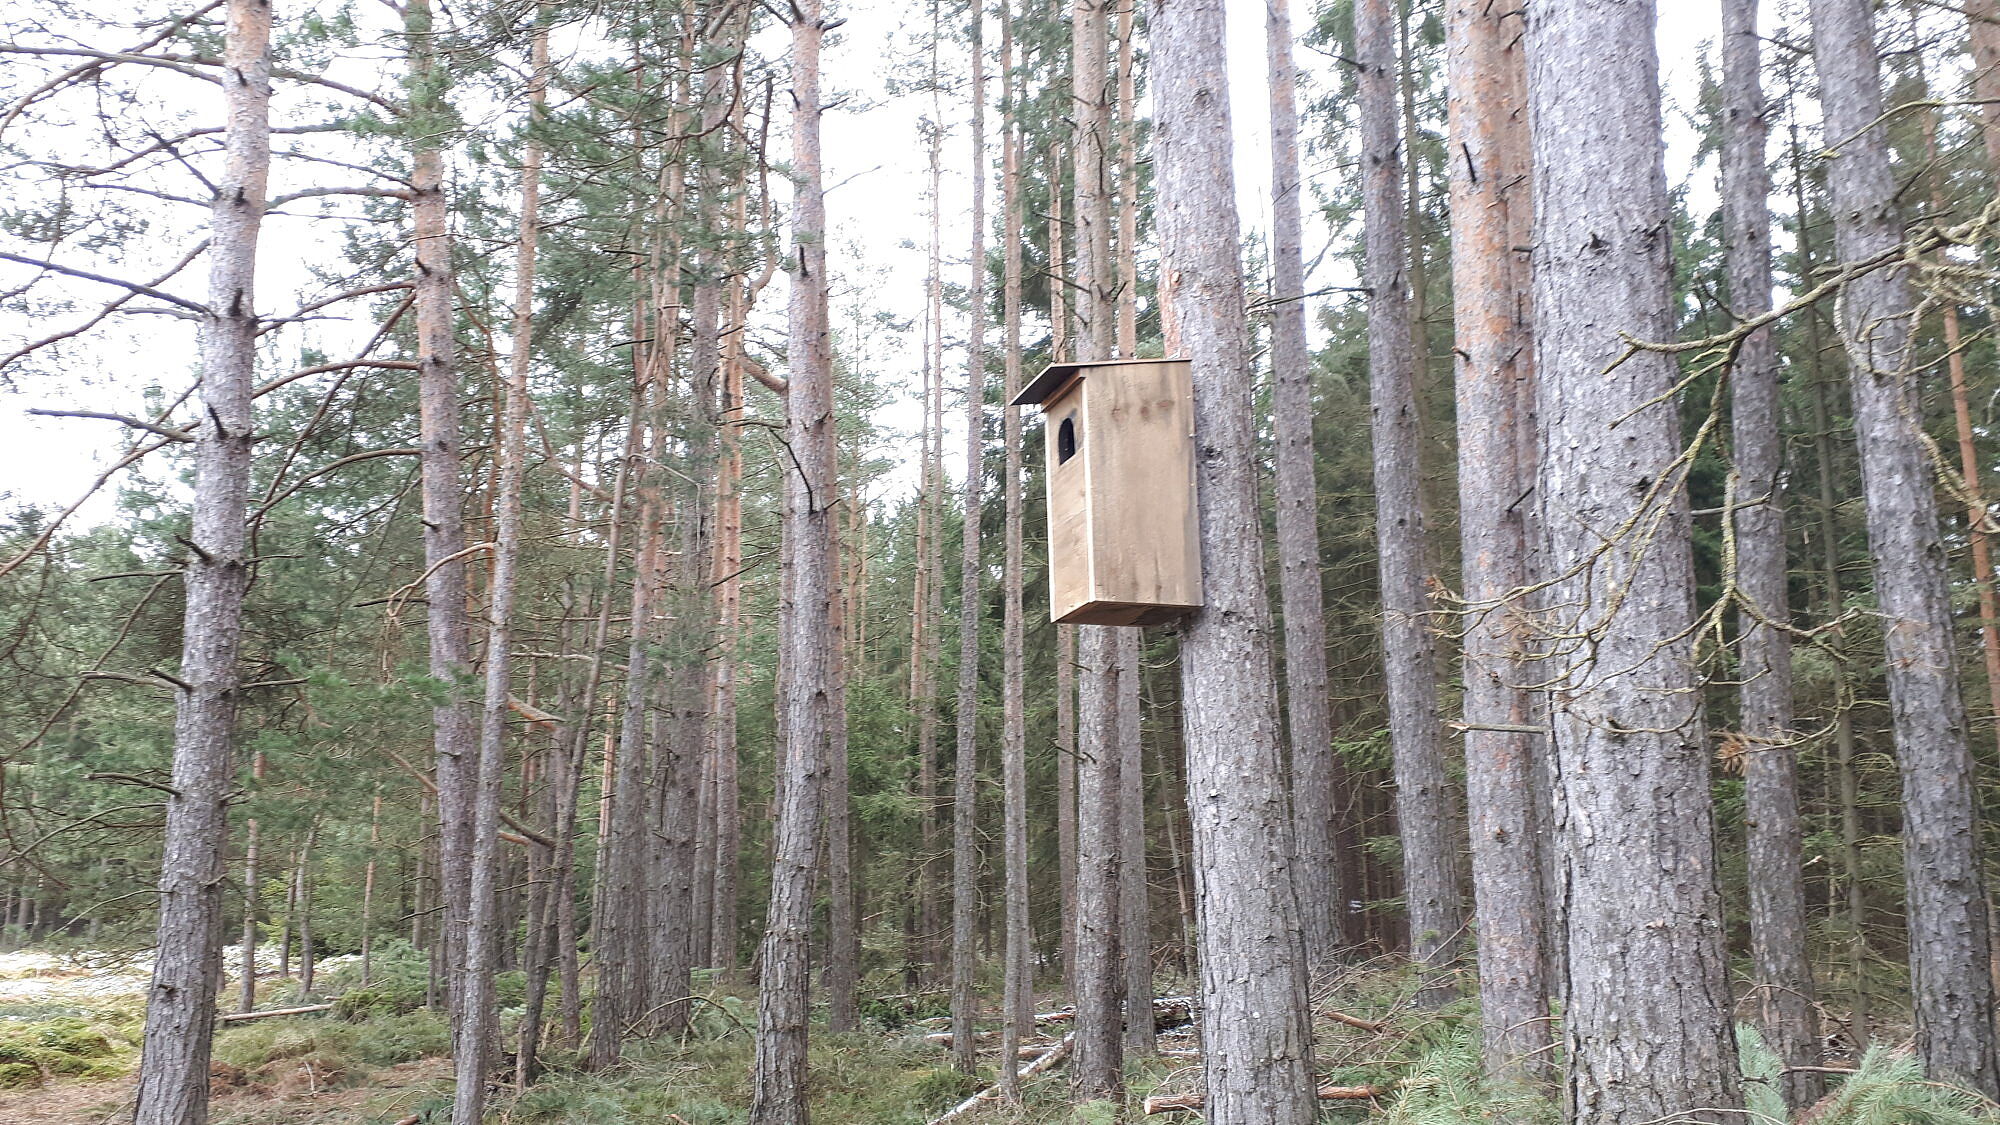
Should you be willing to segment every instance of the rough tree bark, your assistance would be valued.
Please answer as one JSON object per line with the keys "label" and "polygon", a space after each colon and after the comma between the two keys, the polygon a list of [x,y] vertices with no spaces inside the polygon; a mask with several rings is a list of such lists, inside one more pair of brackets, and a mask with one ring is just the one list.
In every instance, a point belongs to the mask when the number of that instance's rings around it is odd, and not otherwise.
{"label": "rough tree bark", "polygon": [[429,0],[412,0],[404,7],[406,44],[413,96],[407,115],[412,136],[411,209],[419,396],[425,591],[430,676],[442,686],[447,698],[433,709],[439,824],[439,876],[443,965],[450,1010],[456,1018],[470,905],[470,863],[478,731],[466,687],[471,667],[467,606],[466,554],[460,463],[460,434],[451,247],[444,184],[444,140],[449,111],[443,103]]}
{"label": "rough tree bark", "polygon": [[974,1024],[977,1016],[975,932],[978,914],[977,775],[980,630],[984,612],[981,549],[985,383],[986,252],[985,247],[986,200],[984,11],[976,2],[970,16],[972,194],[966,399],[966,456],[963,486],[959,659],[955,723],[951,969],[951,1008],[954,1063],[964,1075],[978,1072]]}
{"label": "rough tree bark", "polygon": [[255,436],[253,414],[256,335],[255,264],[270,164],[270,45],[272,13],[268,0],[229,0],[225,35],[223,163],[212,202],[208,294],[201,332],[203,422],[195,432],[196,481],[185,581],[186,594],[173,755],[160,874],[155,963],[150,984],[134,1119],[137,1125],[198,1125],[206,1119],[216,995],[221,984],[227,811],[234,770],[234,719],[245,593],[249,580],[247,504]]}
{"label": "rough tree bark", "polygon": [[[1003,468],[1004,542],[1002,630],[1002,762],[1005,925],[1001,1086],[1008,1099],[1019,1101],[1019,1050],[1024,1039],[1033,1033],[1033,972],[1028,855],[1022,521],[1024,512],[1021,407],[1003,407]],[[1018,128],[1014,66],[1014,12],[1007,0],[1002,0],[1000,62],[1002,85],[1002,215],[1003,403],[1011,403],[1020,389],[1022,218],[1020,194],[1021,137]]]}
{"label": "rough tree bark", "polygon": [[793,275],[788,314],[790,367],[785,439],[798,460],[784,476],[783,526],[789,575],[781,618],[785,714],[770,896],[760,958],[761,980],[750,1125],[807,1125],[806,1076],[813,879],[819,845],[819,820],[828,753],[827,653],[839,641],[830,631],[833,564],[830,525],[837,471],[833,405],[833,370],[827,306],[826,221],[820,145],[820,49],[825,30],[820,0],[798,0],[790,25],[793,96]]}
{"label": "rough tree bark", "polygon": [[[1817,1102],[1824,1092],[1819,1031],[1808,949],[1793,705],[1786,546],[1780,479],[1783,445],[1779,430],[1778,344],[1768,328],[1744,338],[1730,372],[1733,460],[1737,475],[1732,516],[1738,592],[1745,604],[1739,615],[1738,666],[1747,843],[1749,918],[1758,1022],[1787,1069],[1783,1083],[1785,1103],[1797,1111]],[[1723,102],[1722,195],[1731,313],[1747,320],[1770,311],[1772,282],[1766,102],[1761,83],[1757,0],[1724,0],[1722,7]]]}
{"label": "rough tree bark", "polygon": [[[1986,904],[1979,861],[1978,810],[1954,645],[1947,569],[1910,352],[1913,305],[1906,268],[1899,264],[1858,278],[1843,290],[1839,326],[1846,350],[1877,599],[1883,616],[1893,733],[1903,782],[1904,854],[1917,1046],[1931,1076],[1965,1083],[1991,1097],[2000,1093]],[[1828,169],[1838,259],[1845,265],[1893,250],[1902,238],[1886,135],[1871,6],[1866,0],[1812,0],[1810,15],[1827,142],[1837,146]]]}
{"label": "rough tree bark", "polygon": [[1427,1003],[1442,1004],[1452,993],[1436,972],[1457,959],[1464,932],[1460,822],[1445,762],[1438,699],[1436,651],[1430,625],[1415,359],[1412,338],[1396,42],[1396,23],[1389,0],[1356,0],[1355,45],[1363,166],[1371,419],[1384,663],[1412,958],[1434,974],[1421,995]]}
{"label": "rough tree bark", "polygon": [[1274,301],[1271,312],[1272,420],[1276,485],[1276,541],[1279,558],[1291,796],[1298,860],[1293,869],[1300,900],[1302,932],[1311,968],[1326,965],[1343,946],[1343,895],[1335,853],[1335,766],[1330,717],[1313,430],[1313,373],[1308,338],[1303,256],[1302,182],[1300,171],[1290,0],[1267,0],[1266,30],[1272,153],[1272,267]]}
{"label": "rough tree bark", "polygon": [[454,1042],[455,1089],[452,1125],[477,1125],[483,1115],[487,1065],[499,1026],[493,977],[503,937],[498,920],[498,833],[511,687],[513,616],[521,548],[527,417],[530,406],[528,380],[532,348],[541,147],[536,135],[547,81],[548,62],[546,28],[538,22],[531,49],[533,70],[528,91],[529,137],[523,149],[520,226],[516,250],[512,336],[499,430],[498,474],[494,536],[495,543],[486,614],[485,685],[476,768],[468,925],[464,971],[457,989],[462,999],[460,1024]]}
{"label": "rough tree bark", "polygon": [[[1119,788],[1119,904],[1123,981],[1124,1052],[1128,1055],[1152,1055],[1156,1050],[1151,951],[1151,928],[1146,823],[1147,802],[1141,720],[1142,631],[1133,627],[1118,631],[1115,653],[1119,678],[1118,712]],[[1137,357],[1138,271],[1138,158],[1135,5],[1129,3],[1118,6],[1116,33],[1116,234],[1115,337],[1116,355],[1127,358]]]}
{"label": "rough tree bark", "polygon": [[1530,446],[1536,438],[1528,398],[1534,383],[1528,263],[1522,249],[1533,240],[1524,64],[1519,15],[1479,0],[1453,0],[1447,22],[1452,245],[1462,569],[1466,612],[1463,647],[1465,763],[1475,905],[1484,1066],[1497,1081],[1540,1083],[1551,1073],[1541,835],[1534,796],[1545,740],[1534,734],[1533,674],[1524,662],[1532,641],[1523,592],[1529,584],[1528,514],[1516,502],[1532,487]]}
{"label": "rough tree bark", "polygon": [[[1119,941],[1122,929],[1120,882],[1121,837],[1119,832],[1121,747],[1118,714],[1122,694],[1116,629],[1084,625],[1078,628],[1078,722],[1075,915],[1071,918],[1076,1029],[1070,1079],[1077,1100],[1117,1097],[1123,1086],[1121,1010],[1124,979]],[[1116,280],[1112,239],[1114,193],[1108,0],[1074,0],[1071,10],[1073,128],[1076,316],[1082,358],[1108,358],[1115,348]]]}
{"label": "rough tree bark", "polygon": [[1689,628],[1695,617],[1688,508],[1673,387],[1680,376],[1671,355],[1645,351],[1623,358],[1625,337],[1662,341],[1672,336],[1669,211],[1664,170],[1653,3],[1558,0],[1534,8],[1527,44],[1536,228],[1533,300],[1543,435],[1539,482],[1551,571],[1548,674],[1553,678],[1554,809],[1567,940],[1564,1016],[1568,1117],[1579,1125],[1636,1125],[1669,1117],[1694,1122],[1735,1121],[1740,1103],[1714,849],[1708,762]]}
{"label": "rough tree bark", "polygon": [[[260,825],[256,817],[246,819],[246,835],[244,859],[243,918],[240,953],[239,1012],[249,1012],[255,1008],[257,967],[256,952],[259,936],[258,922],[261,911],[260,874]],[[265,761],[263,753],[259,751],[253,755],[252,770],[253,788],[264,779]],[[421,863],[417,881],[421,885]],[[0,911],[0,921],[4,921],[4,911]]]}
{"label": "rough tree bark", "polygon": [[1305,954],[1290,871],[1294,845],[1279,736],[1257,492],[1251,370],[1234,189],[1223,5],[1219,0],[1155,0],[1150,15],[1156,131],[1155,179],[1162,270],[1171,279],[1174,318],[1192,368],[1198,517],[1205,603],[1184,625],[1181,648],[1188,803],[1194,836],[1207,1120],[1215,1125],[1306,1125],[1316,1110]]}

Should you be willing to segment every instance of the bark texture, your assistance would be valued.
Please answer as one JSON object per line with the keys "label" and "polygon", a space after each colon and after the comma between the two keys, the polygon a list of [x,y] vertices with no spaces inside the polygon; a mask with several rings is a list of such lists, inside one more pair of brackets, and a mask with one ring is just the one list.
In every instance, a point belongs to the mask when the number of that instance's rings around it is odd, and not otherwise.
{"label": "bark texture", "polygon": [[[1753,979],[1758,1023],[1786,1067],[1812,1068],[1822,1061],[1808,948],[1793,704],[1785,528],[1779,483],[1782,464],[1777,343],[1768,328],[1745,337],[1730,371],[1735,510],[1731,513],[1739,597],[1738,678],[1744,765],[1749,911]],[[1770,311],[1772,285],[1767,108],[1759,74],[1758,0],[1724,0],[1722,7],[1723,100],[1722,195],[1731,313],[1746,320]],[[1785,1103],[1797,1111],[1817,1102],[1824,1092],[1824,1077],[1809,1069],[1794,1069],[1783,1076]]]}
{"label": "bark texture", "polygon": [[1290,867],[1295,852],[1279,737],[1254,453],[1250,360],[1233,178],[1223,4],[1218,0],[1156,0],[1149,9],[1156,125],[1155,173],[1162,269],[1170,279],[1176,324],[1192,368],[1197,499],[1205,604],[1184,626],[1181,649],[1188,804],[1192,826],[1199,937],[1207,1121],[1215,1125],[1306,1125],[1316,1112],[1305,954]]}
{"label": "bark texture", "polygon": [[1522,497],[1533,488],[1534,386],[1531,285],[1525,248],[1532,243],[1532,201],[1520,16],[1480,0],[1452,0],[1447,25],[1451,191],[1452,248],[1462,569],[1466,612],[1463,646],[1465,763],[1482,1025],[1482,1056],[1487,1072],[1499,1081],[1546,1082],[1551,1072],[1541,825],[1535,795],[1546,740],[1526,729],[1537,725],[1527,657],[1533,643],[1526,602],[1531,529]]}
{"label": "bark texture", "polygon": [[750,1125],[806,1125],[811,915],[831,712],[828,695],[828,651],[840,641],[830,628],[834,561],[830,531],[837,471],[833,405],[833,369],[827,302],[825,197],[821,167],[820,51],[825,29],[820,0],[799,0],[790,25],[793,105],[793,273],[788,312],[790,370],[786,417],[786,441],[799,460],[784,476],[783,528],[789,575],[781,615],[783,734],[770,898],[760,958],[761,978]]}
{"label": "bark texture", "polygon": [[981,624],[984,614],[981,547],[985,390],[985,322],[986,302],[985,203],[986,199],[984,9],[975,3],[971,12],[971,81],[972,199],[966,399],[966,447],[962,502],[960,642],[956,708],[953,816],[953,896],[951,967],[951,1005],[954,1063],[963,1074],[976,1074],[977,1059],[973,1028],[977,1014],[975,941],[979,909],[977,819],[978,722]]}
{"label": "bark texture", "polygon": [[[1004,539],[1002,632],[1002,778],[1005,925],[1001,1089],[1010,1100],[1019,1101],[1019,1054],[1022,1041],[1033,1033],[1033,957],[1030,915],[1025,689],[1022,408],[1009,405],[1003,408],[1003,473]],[[1011,403],[1021,387],[1022,220],[1020,190],[1021,139],[1017,122],[1013,10],[1003,2],[1001,32],[1003,261],[1002,265],[1003,403]]]}
{"label": "bark texture", "polygon": [[479,731],[465,684],[471,677],[461,459],[453,277],[442,146],[447,116],[434,57],[433,20],[429,0],[413,0],[404,7],[408,58],[414,97],[407,113],[413,131],[411,224],[416,276],[413,290],[418,368],[427,633],[430,677],[446,687],[446,700],[432,709],[438,797],[442,960],[450,1010],[456,1017],[470,914],[470,870]]}
{"label": "bark texture", "polygon": [[[1121,893],[1122,729],[1119,722],[1126,669],[1115,628],[1102,626],[1078,626],[1078,722],[1075,913],[1071,919],[1074,989],[1077,1016],[1071,1079],[1078,1100],[1115,1097],[1124,1088],[1121,1013],[1124,990]],[[1114,183],[1108,0],[1074,0],[1071,10],[1075,254],[1079,359],[1109,358],[1115,350],[1117,274],[1113,254]]]}
{"label": "bark texture", "polygon": [[[1910,351],[1913,304],[1906,267],[1898,264],[1854,280],[1841,294],[1840,329],[1848,361],[1870,549],[1884,629],[1892,723],[1903,787],[1904,855],[1917,1047],[1932,1077],[1963,1082],[1989,1096],[2000,1094],[2000,1058],[1996,1058],[1993,982],[1988,972],[1988,922],[1979,858],[1977,803],[1953,638],[1948,575]],[[1893,250],[1902,238],[1886,135],[1881,120],[1883,103],[1870,4],[1865,0],[1813,0],[1810,11],[1826,138],[1838,146],[1827,168],[1838,258],[1845,265]]]}
{"label": "bark texture", "polygon": [[1551,572],[1548,673],[1555,677],[1551,710],[1556,778],[1554,810],[1567,955],[1563,993],[1568,1119],[1581,1125],[1634,1125],[1666,1119],[1716,1123],[1737,1120],[1740,1101],[1713,839],[1708,762],[1689,628],[1695,613],[1689,525],[1671,356],[1644,351],[1623,360],[1623,333],[1642,340],[1671,339],[1670,235],[1651,2],[1564,0],[1535,7],[1527,43],[1536,222],[1534,301],[1543,444],[1539,480]]}
{"label": "bark texture", "polygon": [[254,438],[255,260],[266,201],[270,154],[270,43],[273,10],[267,0],[229,0],[225,35],[223,165],[212,203],[208,291],[201,340],[203,422],[195,433],[196,480],[189,550],[174,746],[160,874],[155,963],[149,988],[134,1120],[137,1125],[199,1125],[207,1119],[210,1056],[222,967],[227,812],[234,772],[235,698],[243,622],[242,604],[249,580],[247,510]]}
{"label": "bark texture", "polygon": [[1290,0],[1267,0],[1266,18],[1272,154],[1272,268],[1275,303],[1271,313],[1272,415],[1276,488],[1276,543],[1279,559],[1292,810],[1298,858],[1293,870],[1300,901],[1302,933],[1310,964],[1325,965],[1345,944],[1343,899],[1336,856],[1336,764],[1331,731],[1313,427],[1313,371],[1307,333],[1300,165]]}
{"label": "bark texture", "polygon": [[[1420,426],[1412,332],[1397,60],[1397,25],[1389,0],[1356,0],[1355,43],[1362,150],[1372,447],[1385,677],[1412,958],[1435,971],[1455,961],[1463,940],[1462,831],[1444,756],[1433,631],[1430,626],[1420,455]],[[1451,990],[1435,984],[1422,993],[1429,1003],[1443,1003]]]}

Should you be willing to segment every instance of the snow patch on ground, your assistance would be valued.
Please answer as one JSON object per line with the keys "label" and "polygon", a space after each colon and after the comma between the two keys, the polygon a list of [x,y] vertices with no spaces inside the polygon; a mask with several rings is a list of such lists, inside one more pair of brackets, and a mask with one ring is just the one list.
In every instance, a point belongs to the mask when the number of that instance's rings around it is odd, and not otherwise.
{"label": "snow patch on ground", "polygon": [[[154,959],[151,951],[29,950],[0,953],[0,1004],[92,1004],[141,997],[149,982]],[[279,946],[266,944],[255,951],[259,977],[279,972]],[[232,981],[241,962],[240,946],[224,949],[224,969]],[[333,970],[354,956],[328,958],[318,963],[320,972]]]}

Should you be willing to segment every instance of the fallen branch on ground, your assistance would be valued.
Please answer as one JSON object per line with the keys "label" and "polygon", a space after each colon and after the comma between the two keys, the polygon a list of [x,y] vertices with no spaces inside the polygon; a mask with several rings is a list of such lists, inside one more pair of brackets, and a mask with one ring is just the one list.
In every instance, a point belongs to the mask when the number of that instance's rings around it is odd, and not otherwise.
{"label": "fallen branch on ground", "polygon": [[[1319,1100],[1369,1100],[1388,1095],[1405,1084],[1401,1081],[1387,1085],[1339,1086],[1321,1087],[1317,1092]],[[1201,1110],[1205,1101],[1205,1094],[1197,1093],[1148,1097],[1143,1104],[1143,1112],[1148,1115],[1168,1112]]]}
{"label": "fallen branch on ground", "polygon": [[[971,1112],[983,1104],[998,1099],[1001,1095],[1001,1085],[997,1083],[964,1100],[940,1116],[931,1120],[927,1125],[944,1125]],[[1072,1033],[1029,1065],[1018,1072],[1016,1082],[1024,1082],[1059,1063],[1070,1053],[1074,1037]]]}
{"label": "fallen branch on ground", "polygon": [[288,1008],[223,1014],[218,1017],[219,1023],[235,1023],[272,1017],[305,1014],[332,1010],[335,1006],[332,1002]]}
{"label": "fallen branch on ground", "polygon": [[1380,1033],[1388,1029],[1388,1024],[1380,1022],[1371,1021],[1335,1010],[1328,1009],[1322,1012],[1322,1016],[1337,1023],[1375,1033]]}

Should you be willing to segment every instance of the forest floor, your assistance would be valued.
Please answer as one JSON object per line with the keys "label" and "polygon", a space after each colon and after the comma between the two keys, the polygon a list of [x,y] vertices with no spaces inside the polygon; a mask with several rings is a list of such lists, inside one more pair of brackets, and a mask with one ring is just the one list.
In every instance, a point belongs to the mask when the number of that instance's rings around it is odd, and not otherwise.
{"label": "forest floor", "polygon": [[[360,988],[355,966],[334,962],[321,994],[344,997],[336,1011],[228,1024],[218,1030],[211,1084],[213,1125],[393,1125],[414,1119],[424,1125],[449,1120],[448,1029],[422,1007],[424,962],[392,949],[377,958],[375,982]],[[1404,964],[1385,962],[1349,969],[1315,991],[1320,1081],[1362,1094],[1323,1102],[1322,1122],[1455,1125],[1505,1119],[1529,1125],[1558,1121],[1553,1107],[1538,1098],[1503,1107],[1478,1081],[1476,1007],[1466,999],[1432,1010],[1415,1004],[1416,979]],[[0,955],[0,1122],[4,1125],[111,1125],[130,1109],[147,967],[142,957],[46,952]],[[585,1073],[568,1051],[547,1051],[548,1074],[526,1093],[495,1090],[488,1120],[498,1125],[733,1125],[746,1119],[754,1005],[741,991],[706,983],[686,1038],[630,1043],[616,1068]],[[814,1125],[926,1125],[990,1084],[998,1061],[982,1040],[982,1074],[976,1081],[954,1073],[942,1043],[935,997],[925,996],[913,1010],[908,999],[885,997],[865,1003],[868,1030],[839,1036],[816,1032],[811,1045]],[[1145,1116],[1147,1098],[1178,1098],[1200,1091],[1199,1053],[1183,1007],[1162,1006],[1160,1054],[1128,1064],[1126,1105],[1070,1106],[1065,1071],[1054,1066],[1027,1082],[1020,1108],[985,1100],[951,1119],[951,1125],[1102,1125],[1119,1120],[1199,1121],[1189,1112]],[[1865,1093],[1873,1111],[1811,1114],[1815,1125],[1921,1121],[1942,1125],[1999,1121],[1989,1103],[1960,1099],[1916,1073],[1906,1054],[1889,1046],[1861,1060],[1828,1060],[1863,1072],[1844,1082],[1855,1102]],[[1770,1102],[1777,1062],[1745,1031],[1745,1072],[1755,1120],[1781,1125],[1788,1117]],[[298,1003],[294,982],[274,976],[260,987],[265,1008]],[[1038,1050],[1052,1049],[1068,1026],[1059,1020],[1043,1025]]]}

